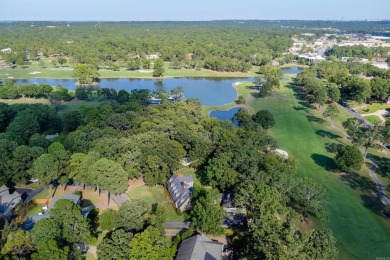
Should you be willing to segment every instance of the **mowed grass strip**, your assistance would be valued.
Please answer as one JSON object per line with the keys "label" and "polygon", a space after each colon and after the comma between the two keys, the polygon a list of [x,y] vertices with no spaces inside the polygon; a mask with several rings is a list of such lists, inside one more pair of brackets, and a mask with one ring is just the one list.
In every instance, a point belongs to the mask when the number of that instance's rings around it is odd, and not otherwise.
{"label": "mowed grass strip", "polygon": [[267,109],[272,112],[276,120],[276,124],[271,133],[276,139],[281,148],[287,150],[292,157],[298,160],[298,177],[310,177],[316,180],[327,190],[329,198],[329,219],[321,224],[321,226],[330,228],[336,238],[340,252],[339,259],[372,259],[383,256],[390,256],[390,229],[389,222],[371,210],[375,205],[371,199],[376,197],[375,187],[369,178],[359,175],[345,176],[341,177],[338,173],[333,173],[327,168],[332,167],[334,154],[327,151],[324,147],[330,143],[339,144],[345,142],[340,133],[334,131],[319,121],[320,117],[315,110],[307,108],[298,102],[291,88],[283,87],[277,91],[273,97],[259,98],[252,102],[253,110]]}

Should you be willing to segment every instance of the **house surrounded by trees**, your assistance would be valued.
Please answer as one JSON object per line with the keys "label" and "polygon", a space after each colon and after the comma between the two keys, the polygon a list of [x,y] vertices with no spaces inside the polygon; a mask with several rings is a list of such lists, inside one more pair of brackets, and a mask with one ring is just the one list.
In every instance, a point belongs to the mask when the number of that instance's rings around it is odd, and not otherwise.
{"label": "house surrounded by trees", "polygon": [[186,239],[181,243],[177,253],[176,260],[194,260],[215,259],[221,259],[223,248],[223,244],[212,240],[203,234],[199,234]]}
{"label": "house surrounded by trees", "polygon": [[182,211],[182,212],[191,209],[190,200],[190,196],[193,189],[194,180],[193,180],[192,176],[185,176],[181,177],[175,174],[173,174],[168,180],[166,184],[171,198],[176,208]]}

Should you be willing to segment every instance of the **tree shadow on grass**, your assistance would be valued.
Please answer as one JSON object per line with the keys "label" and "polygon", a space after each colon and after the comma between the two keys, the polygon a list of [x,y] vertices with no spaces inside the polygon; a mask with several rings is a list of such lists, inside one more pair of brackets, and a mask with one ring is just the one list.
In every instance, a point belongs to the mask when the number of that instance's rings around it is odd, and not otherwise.
{"label": "tree shadow on grass", "polygon": [[306,116],[308,121],[311,122],[317,123],[319,124],[323,124],[327,121],[323,119],[315,116],[313,115],[308,115]]}
{"label": "tree shadow on grass", "polygon": [[313,153],[311,156],[311,157],[316,164],[322,167],[328,171],[331,171],[335,169],[335,164],[333,159],[327,156],[321,154]]}
{"label": "tree shadow on grass", "polygon": [[365,194],[361,195],[361,198],[364,206],[372,211],[376,214],[387,219],[390,219],[390,211],[381,201],[379,197],[376,193],[371,193],[369,194]]}
{"label": "tree shadow on grass", "polygon": [[366,177],[354,172],[350,173],[344,173],[340,175],[340,180],[349,186],[353,189],[358,189],[366,193],[376,193],[376,185],[370,178]]}
{"label": "tree shadow on grass", "polygon": [[369,154],[369,157],[373,159],[375,162],[377,166],[376,171],[376,173],[384,177],[390,177],[390,160],[389,158],[377,156],[378,155]]}
{"label": "tree shadow on grass", "polygon": [[336,153],[340,147],[344,146],[341,144],[330,142],[327,143],[325,143],[325,148],[327,152],[332,153]]}
{"label": "tree shadow on grass", "polygon": [[330,138],[331,139],[338,139],[342,137],[329,131],[323,130],[317,130],[316,133],[318,135],[325,138],[326,137]]}
{"label": "tree shadow on grass", "polygon": [[309,109],[305,107],[301,106],[294,106],[293,109],[297,111],[303,111],[307,113],[309,113]]}

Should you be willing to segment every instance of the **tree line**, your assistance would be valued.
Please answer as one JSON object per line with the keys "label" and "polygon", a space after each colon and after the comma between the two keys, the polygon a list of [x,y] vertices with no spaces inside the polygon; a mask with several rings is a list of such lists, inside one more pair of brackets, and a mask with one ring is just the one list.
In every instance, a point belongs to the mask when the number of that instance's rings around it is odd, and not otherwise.
{"label": "tree line", "polygon": [[29,60],[38,57],[51,57],[58,63],[65,61],[73,65],[84,64],[91,64],[96,67],[108,67],[114,70],[118,70],[120,66],[132,70],[143,68],[149,69],[151,64],[149,56],[156,55],[166,61],[171,62],[171,68],[175,69],[186,68],[199,69],[203,68],[220,71],[249,71],[252,65],[265,64],[275,57],[282,57],[292,44],[289,34],[281,31],[273,32],[260,27],[250,26],[241,26],[234,28],[236,24],[226,23],[219,23],[211,26],[207,23],[175,23],[175,27],[168,23],[123,23],[119,24],[105,23],[98,27],[94,24],[88,23],[79,23],[69,27],[61,25],[55,28],[49,28],[37,26],[32,27],[18,24],[10,30],[6,27],[0,27],[0,46],[9,46],[13,52],[9,54],[2,54],[7,62],[21,66],[28,65]]}

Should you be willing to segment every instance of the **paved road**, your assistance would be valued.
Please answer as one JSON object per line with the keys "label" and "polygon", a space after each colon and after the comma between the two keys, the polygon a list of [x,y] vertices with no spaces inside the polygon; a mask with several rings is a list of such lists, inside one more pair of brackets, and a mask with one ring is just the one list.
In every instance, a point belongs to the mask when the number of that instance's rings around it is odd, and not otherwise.
{"label": "paved road", "polygon": [[[367,159],[371,161],[369,169],[369,173],[372,179],[373,179],[377,186],[378,195],[380,199],[384,205],[390,208],[390,200],[387,196],[384,191],[382,182],[381,181],[376,174],[376,171],[377,165],[375,161],[372,157],[368,156],[367,155]],[[328,122],[337,130],[350,139],[350,136],[337,126],[330,117],[327,117]],[[346,109],[349,112],[356,118],[360,119],[361,115],[356,112],[352,111],[346,104],[341,104],[345,110]],[[364,119],[364,122],[365,120],[367,126],[372,126],[372,124],[368,122],[368,121]],[[364,154],[364,152],[362,148],[358,147],[361,153]],[[323,107],[320,108],[322,113],[324,112]]]}
{"label": "paved road", "polygon": [[365,125],[369,127],[373,126],[373,124],[371,123],[364,117],[358,113],[353,109],[348,106],[345,102],[341,101],[337,102],[348,112],[354,117],[364,122]]}
{"label": "paved road", "polygon": [[167,222],[163,224],[164,228],[169,229],[188,229],[190,226],[191,222]]}

